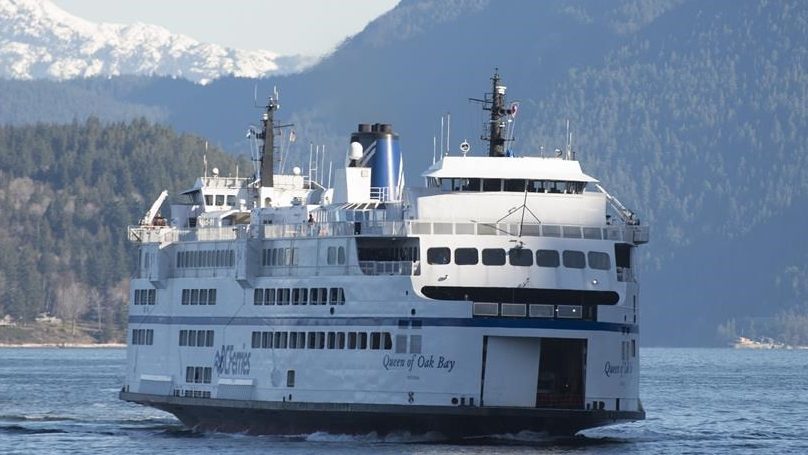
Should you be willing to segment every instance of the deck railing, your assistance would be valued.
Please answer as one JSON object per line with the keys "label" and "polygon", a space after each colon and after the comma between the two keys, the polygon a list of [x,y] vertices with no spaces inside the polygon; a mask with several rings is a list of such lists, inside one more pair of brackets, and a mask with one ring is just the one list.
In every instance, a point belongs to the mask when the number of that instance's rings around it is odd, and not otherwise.
{"label": "deck railing", "polygon": [[130,241],[141,243],[168,243],[180,241],[203,241],[232,240],[249,238],[264,239],[307,237],[360,236],[408,236],[431,235],[471,235],[549,237],[621,241],[639,244],[649,242],[649,226],[612,225],[598,226],[587,226],[543,224],[451,222],[408,220],[406,221],[373,221],[343,222],[252,225],[241,225],[222,227],[184,228],[174,228],[162,226],[129,226],[128,235]]}

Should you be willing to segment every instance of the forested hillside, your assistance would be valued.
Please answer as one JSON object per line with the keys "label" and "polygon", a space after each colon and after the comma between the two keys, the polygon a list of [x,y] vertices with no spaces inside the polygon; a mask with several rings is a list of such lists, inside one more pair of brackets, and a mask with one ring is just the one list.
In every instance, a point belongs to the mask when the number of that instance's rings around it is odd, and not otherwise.
{"label": "forested hillside", "polygon": [[[133,250],[126,239],[126,226],[137,222],[143,212],[163,189],[175,192],[191,185],[194,178],[202,173],[206,140],[185,134],[177,134],[172,129],[143,120],[106,124],[93,117],[85,122],[56,125],[46,124],[18,127],[0,127],[0,210],[4,215],[0,220],[0,320],[7,314],[20,323],[32,322],[40,313],[53,314],[70,323],[84,319],[101,322],[102,332],[94,335],[100,340],[114,339],[125,322],[129,278],[132,272]],[[234,166],[234,158],[210,148],[206,158],[225,172]]]}

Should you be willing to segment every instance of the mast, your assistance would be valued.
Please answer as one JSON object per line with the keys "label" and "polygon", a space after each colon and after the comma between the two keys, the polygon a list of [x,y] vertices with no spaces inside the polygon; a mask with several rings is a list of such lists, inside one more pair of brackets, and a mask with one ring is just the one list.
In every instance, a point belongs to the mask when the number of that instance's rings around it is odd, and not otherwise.
{"label": "mast", "polygon": [[483,110],[490,111],[490,115],[488,127],[485,132],[480,138],[489,143],[489,157],[505,157],[505,145],[510,139],[505,138],[506,124],[505,117],[515,114],[515,109],[506,107],[506,100],[505,95],[507,87],[502,85],[500,76],[497,68],[491,79],[492,83],[492,92],[486,93],[484,99],[469,98],[471,101],[480,102],[483,106]]}
{"label": "mast", "polygon": [[260,178],[262,187],[270,187],[274,186],[274,166],[275,128],[281,127],[275,124],[274,114],[280,107],[277,98],[278,98],[276,90],[274,97],[270,97],[264,113],[262,117],[262,131],[258,134],[258,138],[263,140],[262,154],[260,159],[261,163]]}

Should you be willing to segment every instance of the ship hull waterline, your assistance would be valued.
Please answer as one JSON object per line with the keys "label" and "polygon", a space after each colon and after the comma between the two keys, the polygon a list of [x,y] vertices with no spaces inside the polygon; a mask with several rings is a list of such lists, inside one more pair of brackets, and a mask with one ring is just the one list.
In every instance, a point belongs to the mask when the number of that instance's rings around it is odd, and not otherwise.
{"label": "ship hull waterline", "polygon": [[119,396],[123,400],[153,407],[173,414],[185,425],[195,430],[258,435],[295,435],[319,432],[362,435],[372,433],[383,435],[398,432],[421,434],[436,432],[448,438],[457,438],[517,433],[523,431],[546,433],[550,435],[572,435],[584,429],[645,419],[645,411],[581,410],[571,409],[452,406],[419,406],[285,402],[262,402],[239,400],[196,398],[155,395],[121,391]]}

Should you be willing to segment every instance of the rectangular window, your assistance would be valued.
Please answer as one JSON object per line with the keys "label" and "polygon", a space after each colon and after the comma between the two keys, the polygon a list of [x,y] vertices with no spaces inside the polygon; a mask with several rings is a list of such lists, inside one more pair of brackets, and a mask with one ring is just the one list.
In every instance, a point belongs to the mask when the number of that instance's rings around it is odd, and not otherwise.
{"label": "rectangular window", "polygon": [[483,191],[497,192],[501,191],[502,182],[501,179],[483,179]]}
{"label": "rectangular window", "polygon": [[392,337],[390,333],[388,332],[383,332],[382,337],[382,348],[385,350],[391,350],[392,348]]}
{"label": "rectangular window", "polygon": [[559,267],[560,263],[560,260],[558,251],[552,250],[537,250],[536,255],[536,262],[538,266],[543,267]]}
{"label": "rectangular window", "polygon": [[323,349],[325,348],[325,344],[326,336],[325,332],[317,332],[315,343],[316,347],[316,349]]}
{"label": "rectangular window", "polygon": [[199,303],[199,289],[191,289],[190,305],[198,305]]}
{"label": "rectangular window", "polygon": [[289,305],[290,291],[290,289],[286,288],[282,288],[277,290],[278,296],[278,305]]}
{"label": "rectangular window", "polygon": [[586,263],[584,253],[580,251],[569,250],[565,250],[562,255],[564,267],[571,268],[581,269],[585,268]]}
{"label": "rectangular window", "polygon": [[215,197],[215,201],[217,206],[223,206],[224,204],[225,198],[224,200],[224,195],[216,195]]}
{"label": "rectangular window", "polygon": [[306,345],[305,346],[306,336],[306,332],[297,332],[297,338],[298,340],[297,345],[297,349],[305,349]]}
{"label": "rectangular window", "polygon": [[395,349],[395,353],[399,354],[408,352],[407,351],[407,335],[396,335]]}
{"label": "rectangular window", "polygon": [[409,352],[415,354],[421,353],[422,343],[422,335],[410,335],[410,341]]}
{"label": "rectangular window", "polygon": [[194,367],[190,366],[186,367],[186,383],[192,383],[194,378]]}
{"label": "rectangular window", "polygon": [[180,330],[179,333],[179,346],[187,346],[188,342],[188,331],[186,330]]}
{"label": "rectangular window", "polygon": [[309,332],[308,335],[308,349],[315,349],[316,347],[316,333],[314,332]]}
{"label": "rectangular window", "polygon": [[345,264],[346,262],[346,258],[345,249],[343,246],[339,246],[337,252],[337,263],[340,264]]}
{"label": "rectangular window", "polygon": [[206,289],[200,289],[199,292],[199,304],[202,305],[207,305],[208,303],[208,290]]}
{"label": "rectangular window", "polygon": [[484,265],[493,266],[500,266],[505,264],[506,255],[504,249],[482,249],[482,261]]}
{"label": "rectangular window", "polygon": [[344,305],[345,301],[343,290],[342,288],[330,288],[330,305]]}
{"label": "rectangular window", "polygon": [[474,265],[478,264],[479,260],[478,250],[475,248],[457,248],[454,250],[455,264],[460,265]]}
{"label": "rectangular window", "polygon": [[295,386],[295,370],[288,370],[287,373],[287,387],[291,388]]}
{"label": "rectangular window", "polygon": [[208,299],[207,304],[210,305],[214,305],[216,304],[217,290],[215,289],[209,289],[208,292]]}
{"label": "rectangular window", "polygon": [[356,349],[357,347],[357,333],[355,332],[349,332],[348,335],[348,349]]}
{"label": "rectangular window", "polygon": [[336,247],[332,246],[329,246],[327,250],[327,264],[330,265],[334,265],[336,262]]}
{"label": "rectangular window", "polygon": [[327,349],[335,349],[336,345],[336,333],[334,332],[328,332],[327,347]]}
{"label": "rectangular window", "polygon": [[610,258],[608,254],[609,253],[591,251],[587,255],[588,259],[589,267],[593,269],[600,270],[610,270]]}
{"label": "rectangular window", "polygon": [[195,330],[189,330],[188,333],[188,346],[194,347],[197,346],[197,331]]}
{"label": "rectangular window", "polygon": [[430,264],[448,264],[451,258],[450,249],[445,247],[436,247],[434,248],[429,248],[427,251],[427,262]]}
{"label": "rectangular window", "polygon": [[214,205],[213,204],[213,195],[204,195],[205,205],[210,206]]}
{"label": "rectangular window", "polygon": [[275,289],[273,288],[269,288],[264,290],[264,305],[274,305],[275,303]]}
{"label": "rectangular window", "polygon": [[370,339],[370,349],[373,350],[379,350],[381,347],[381,333],[379,332],[371,332]]}
{"label": "rectangular window", "polygon": [[254,291],[254,305],[263,305],[264,303],[264,289],[258,288],[257,287]]}
{"label": "rectangular window", "polygon": [[359,332],[358,335],[358,349],[367,349],[368,347],[368,334],[364,332]]}
{"label": "rectangular window", "polygon": [[346,337],[344,332],[338,332],[337,335],[337,349],[345,349],[346,339],[345,340]]}
{"label": "rectangular window", "polygon": [[263,332],[261,336],[261,348],[265,349],[269,349],[273,348],[273,332]]}
{"label": "rectangular window", "polygon": [[508,251],[508,257],[510,265],[515,266],[533,266],[533,253],[531,250],[524,248],[513,248]]}
{"label": "rectangular window", "polygon": [[236,205],[235,202],[235,196],[231,195],[228,195],[226,198],[226,202],[228,206],[232,207]]}
{"label": "rectangular window", "polygon": [[261,332],[254,331],[252,332],[251,343],[251,347],[254,348],[260,348],[261,346]]}

